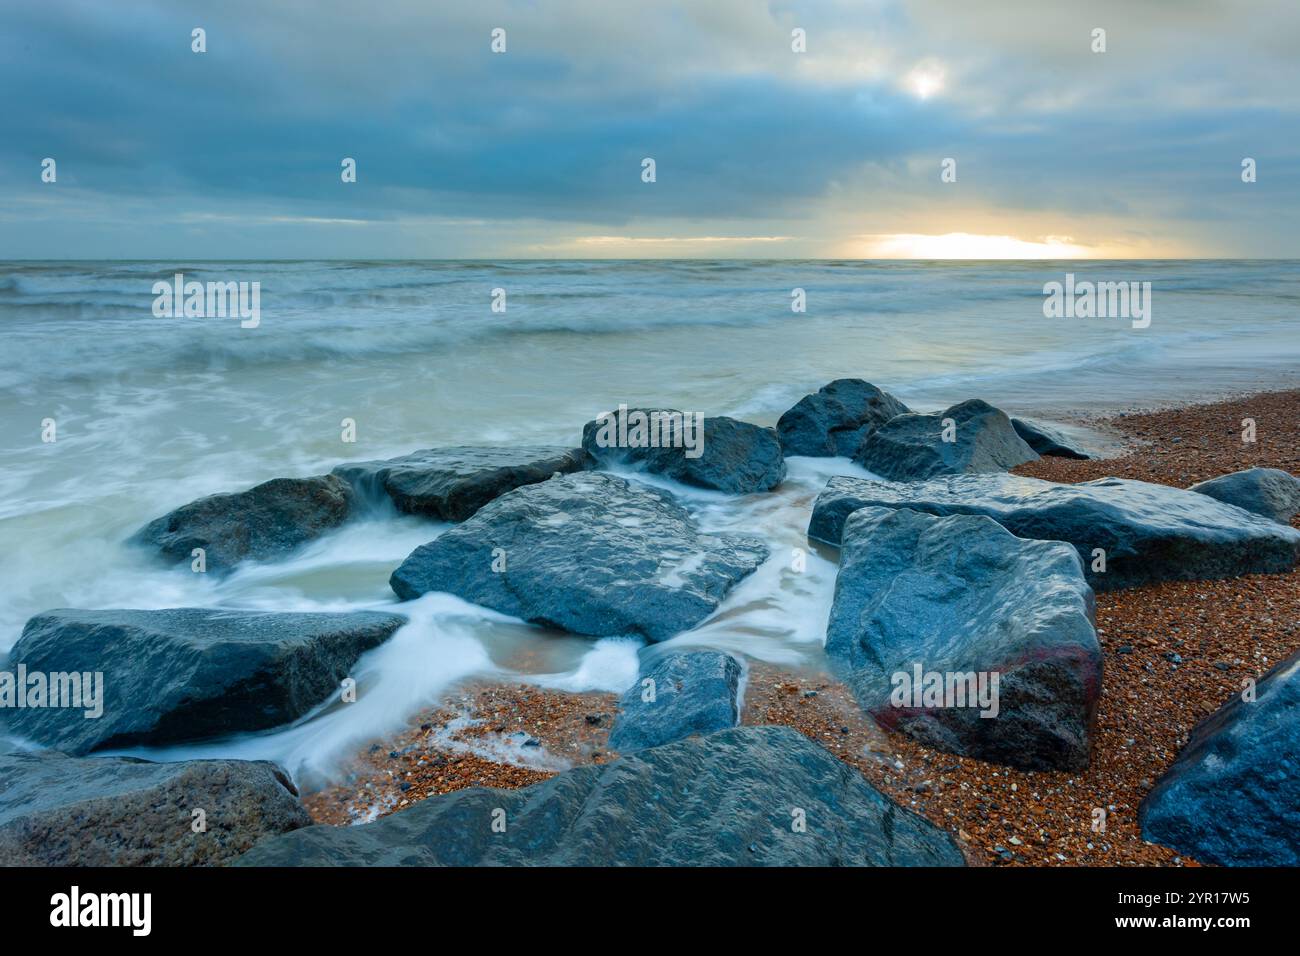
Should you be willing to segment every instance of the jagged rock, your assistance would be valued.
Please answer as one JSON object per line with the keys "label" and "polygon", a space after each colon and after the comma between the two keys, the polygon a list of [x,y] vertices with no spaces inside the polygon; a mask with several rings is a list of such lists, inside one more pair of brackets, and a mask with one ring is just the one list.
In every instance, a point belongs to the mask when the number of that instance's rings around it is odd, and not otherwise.
{"label": "jagged rock", "polygon": [[[349,827],[314,826],[261,843],[236,863],[259,866],[377,866],[566,865],[589,866],[962,866],[964,859],[950,836],[921,817],[898,806],[866,782],[860,773],[788,727],[740,727],[636,752],[604,765],[579,767],[520,790],[467,789],[427,799],[373,823]],[[504,831],[494,833],[493,820],[505,821]]]}
{"label": "jagged rock", "polygon": [[851,457],[858,449],[866,435],[896,416],[908,413],[910,409],[892,395],[861,379],[838,379],[822,387],[818,392],[806,396],[780,417],[777,429],[785,455]]}
{"label": "jagged rock", "polygon": [[464,521],[488,502],[513,489],[546,480],[557,473],[566,474],[582,470],[588,463],[583,450],[554,446],[457,446],[424,450],[394,459],[347,463],[336,467],[332,473],[350,482],[368,501],[390,500],[400,512],[453,521]]}
{"label": "jagged rock", "polygon": [[[210,760],[157,763],[119,757],[75,758],[49,751],[0,754],[0,861],[9,866],[190,866],[227,864],[262,839],[311,825],[310,815],[299,804],[293,783],[279,767],[264,761]],[[203,832],[195,832],[195,810],[202,810]]]}
{"label": "jagged rock", "polygon": [[1092,456],[1077,443],[1058,429],[1039,422],[1016,418],[1012,418],[1011,422],[1017,434],[1039,455],[1070,458],[1080,460],[1090,459]]}
{"label": "jagged rock", "polygon": [[[620,709],[609,738],[609,748],[622,753],[661,745],[695,734],[705,734],[735,726],[739,718],[739,692],[742,673],[740,663],[731,655],[713,651],[694,651],[670,654],[642,671],[638,680],[621,698]],[[646,680],[653,681],[653,700],[647,700]]]}
{"label": "jagged rock", "polygon": [[330,613],[285,613],[183,608],[163,610],[54,610],[32,617],[10,654],[9,672],[22,667],[27,674],[102,674],[102,716],[86,719],[87,707],[6,708],[1,713],[14,733],[75,755],[98,749],[167,744],[274,727],[299,718],[335,692],[361,653],[385,641],[406,620],[402,616],[374,612]]}
{"label": "jagged rock", "polygon": [[1284,470],[1269,468],[1253,468],[1221,476],[1193,485],[1188,489],[1288,525],[1292,518],[1300,509],[1300,480]]}
{"label": "jagged rock", "polygon": [[277,478],[240,493],[210,495],[183,506],[147,524],[130,539],[131,543],[157,550],[168,562],[191,564],[194,549],[202,548],[207,572],[226,572],[242,561],[277,559],[343,524],[351,514],[356,500],[348,483],[333,475],[304,478]]}
{"label": "jagged rock", "polygon": [[[1091,586],[1101,591],[1163,580],[1231,577],[1250,573],[1287,571],[1300,559],[1300,532],[1194,492],[1140,481],[1112,478],[1077,484],[1063,484],[1006,474],[952,476],[923,482],[879,482],[846,477],[833,477],[817,500],[808,531],[809,537],[838,545],[845,517],[861,506],[908,508],[933,514],[986,514],[1021,538],[1068,541],[1079,551]],[[1104,571],[1100,570],[1094,549],[1105,550]]]}
{"label": "jagged rock", "polygon": [[657,642],[694,626],[713,612],[731,587],[765,560],[769,551],[759,538],[746,535],[701,533],[689,515],[668,493],[601,472],[583,472],[520,488],[493,501],[468,520],[412,552],[391,577],[392,588],[406,600],[433,591],[444,591],[527,621],[592,636],[638,635]]}
{"label": "jagged rock", "polygon": [[[954,474],[1004,471],[1039,457],[1018,434],[1005,413],[981,400],[969,400],[932,415],[911,413],[894,417],[867,436],[852,459],[868,470],[889,480],[912,481]],[[952,441],[944,441],[944,419],[953,421]]]}
{"label": "jagged rock", "polygon": [[[1101,688],[1102,656],[1093,625],[1093,597],[1076,550],[1063,542],[1019,539],[988,517],[959,515],[941,518],[908,509],[868,507],[853,512],[845,522],[836,588],[827,631],[826,652],[851,687],[861,706],[885,726],[902,731],[936,749],[1033,770],[1083,769],[1088,765],[1092,725]],[[937,699],[923,693],[934,674],[941,683]],[[960,696],[943,696],[951,677]]]}

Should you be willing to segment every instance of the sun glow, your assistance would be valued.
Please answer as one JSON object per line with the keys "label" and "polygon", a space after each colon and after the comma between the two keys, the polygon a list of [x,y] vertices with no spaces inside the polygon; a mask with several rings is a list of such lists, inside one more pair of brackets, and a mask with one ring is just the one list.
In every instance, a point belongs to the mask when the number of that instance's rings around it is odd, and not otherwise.
{"label": "sun glow", "polygon": [[1068,236],[1047,236],[1034,240],[1025,240],[1006,235],[983,235],[956,232],[939,235],[909,234],[886,234],[857,237],[856,255],[866,258],[932,259],[1065,259],[1088,258],[1097,256],[1097,250],[1076,243]]}

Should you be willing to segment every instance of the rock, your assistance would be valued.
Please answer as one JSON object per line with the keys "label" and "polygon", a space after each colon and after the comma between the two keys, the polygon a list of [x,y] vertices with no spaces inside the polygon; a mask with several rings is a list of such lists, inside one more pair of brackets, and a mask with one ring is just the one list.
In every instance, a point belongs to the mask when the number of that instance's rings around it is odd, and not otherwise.
{"label": "rock", "polygon": [[[299,803],[294,785],[279,767],[264,761],[210,760],[157,763],[121,757],[74,758],[48,751],[0,754],[0,861],[10,866],[174,866],[221,865],[231,861],[260,840],[310,825],[312,820]],[[204,832],[194,832],[194,810],[203,810]]]}
{"label": "rock", "polygon": [[[889,800],[849,766],[787,727],[742,727],[644,750],[601,765],[580,767],[519,790],[466,789],[428,799],[369,824],[346,827],[314,826],[266,841],[237,861],[240,866],[377,866],[569,865],[584,866],[832,866],[962,866],[963,857],[948,834]],[[503,832],[493,832],[494,819],[506,822]],[[803,819],[806,833],[794,824]]]}
{"label": "rock", "polygon": [[[884,726],[902,731],[935,749],[1032,770],[1084,769],[1088,765],[1091,729],[1101,688],[1102,656],[1093,623],[1093,597],[1076,550],[1063,542],[1019,539],[988,517],[960,515],[938,517],[911,510],[870,507],[852,512],[844,526],[840,564],[825,645],[828,656],[844,677],[862,707]],[[950,677],[962,696],[928,700],[921,695],[931,675],[938,675],[941,696]]]}
{"label": "rock", "polygon": [[[625,752],[666,744],[694,734],[705,734],[736,726],[739,719],[739,691],[742,672],[740,664],[732,655],[713,651],[696,651],[669,655],[643,670],[638,680],[621,698],[620,709],[609,738],[609,748]],[[654,701],[644,701],[647,680],[653,680]]]}
{"label": "rock", "polygon": [[[969,400],[932,415],[911,413],[894,417],[866,437],[852,459],[868,470],[889,480],[911,481],[956,474],[1004,471],[1039,457],[1018,434],[1005,413],[980,400]],[[952,441],[944,441],[944,419],[953,421]]]}
{"label": "rock", "polygon": [[838,379],[822,387],[818,392],[806,396],[781,416],[776,427],[785,456],[797,455],[825,457],[836,456],[852,457],[868,434],[894,417],[910,412],[907,406],[888,393],[861,379]]}
{"label": "rock", "polygon": [[6,708],[9,729],[44,745],[78,755],[97,749],[169,744],[280,726],[303,715],[334,693],[361,653],[383,642],[406,620],[402,616],[373,612],[333,613],[283,613],[186,608],[162,610],[53,610],[31,618],[11,653],[8,671],[23,667],[27,674],[102,674],[102,717],[86,719],[87,707]]}
{"label": "rock", "polygon": [[434,591],[444,591],[526,621],[591,636],[638,635],[657,642],[694,626],[713,612],[731,587],[765,560],[769,551],[759,538],[747,535],[701,533],[689,515],[668,493],[601,472],[583,472],[520,488],[501,497],[433,541],[416,549],[391,576],[391,586],[403,600]]}
{"label": "rock", "polygon": [[[1006,474],[952,476],[923,482],[881,482],[834,476],[816,501],[808,533],[811,538],[838,545],[845,517],[856,508],[872,505],[918,510],[933,514],[986,514],[1021,538],[1068,541],[1078,549],[1090,584],[1097,590],[1111,590],[1155,581],[1221,578],[1259,572],[1283,572],[1294,566],[1300,555],[1300,532],[1191,491],[1133,480],[1106,478],[1079,484],[1063,484]],[[1097,548],[1105,550],[1105,571],[1094,570]]]}
{"label": "rock", "polygon": [[1194,729],[1187,745],[1139,807],[1139,821],[1143,838],[1191,856],[1202,863],[1230,866],[1300,866],[1300,655],[1299,651],[1276,666],[1257,683],[1255,701],[1245,702],[1237,695]]}
{"label": "rock", "polygon": [[1017,434],[1039,455],[1085,460],[1093,457],[1077,443],[1059,430],[1045,424],[1024,419],[1012,418],[1011,423]]}
{"label": "rock", "polygon": [[190,565],[194,548],[204,548],[206,571],[223,573],[245,560],[269,560],[279,558],[343,524],[351,514],[356,500],[348,483],[333,475],[304,478],[281,478],[268,481],[243,492],[213,495],[196,500],[150,522],[130,539],[131,543],[155,549],[169,562]]}
{"label": "rock", "polygon": [[1253,468],[1225,475],[1193,485],[1189,489],[1284,524],[1289,524],[1293,516],[1300,511],[1300,480],[1284,470],[1269,468]]}
{"label": "rock", "polygon": [[619,410],[584,425],[582,445],[585,452],[602,465],[630,463],[689,485],[736,494],[768,491],[780,484],[787,474],[781,447],[774,430],[722,416],[703,418],[702,434],[697,434],[694,417],[672,409],[627,409],[621,405]]}
{"label": "rock", "polygon": [[370,501],[389,499],[400,512],[453,521],[464,521],[488,502],[513,489],[546,480],[557,473],[566,474],[582,470],[588,463],[583,450],[552,446],[457,446],[423,450],[395,459],[347,463],[334,468],[333,474],[347,480]]}

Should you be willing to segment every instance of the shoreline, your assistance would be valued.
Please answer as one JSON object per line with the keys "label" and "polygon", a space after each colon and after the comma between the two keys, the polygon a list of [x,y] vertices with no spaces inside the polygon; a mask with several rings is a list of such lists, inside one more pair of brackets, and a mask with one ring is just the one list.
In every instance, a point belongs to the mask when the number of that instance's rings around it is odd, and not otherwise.
{"label": "shoreline", "polygon": [[[1097,595],[1097,631],[1104,658],[1104,679],[1089,769],[1082,772],[1022,771],[926,748],[903,735],[885,731],[860,712],[846,687],[829,674],[751,662],[740,723],[790,725],[854,768],[891,798],[952,833],[972,865],[1199,865],[1174,851],[1142,841],[1135,814],[1142,799],[1173,761],[1193,727],[1239,690],[1241,679],[1260,676],[1300,645],[1300,568],[1284,574],[1255,574],[1213,581],[1170,581]],[[613,759],[605,743],[618,703],[614,694],[554,692],[523,683],[477,681],[455,688],[443,707],[420,713],[407,731],[371,745],[350,762],[347,779],[303,796],[315,822],[339,825],[379,817],[431,795],[476,786],[516,788],[543,780],[563,768]],[[1183,486],[1255,465],[1300,472],[1295,423],[1300,416],[1300,389],[1253,392],[1209,403],[1099,414],[1086,424],[1111,427],[1127,449],[1118,457],[1090,460],[1043,458],[1014,469],[1017,474],[1070,483],[1112,476]],[[1256,420],[1256,443],[1241,442],[1241,419]],[[1093,833],[1094,809],[1106,810],[1106,831]]]}

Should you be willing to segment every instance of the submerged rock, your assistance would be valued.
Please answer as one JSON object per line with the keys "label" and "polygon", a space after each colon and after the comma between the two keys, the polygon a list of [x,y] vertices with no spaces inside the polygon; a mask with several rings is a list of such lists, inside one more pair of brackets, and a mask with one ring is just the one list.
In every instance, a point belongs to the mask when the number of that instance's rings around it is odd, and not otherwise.
{"label": "submerged rock", "polygon": [[1300,559],[1300,532],[1195,492],[1133,480],[1106,478],[1079,484],[1063,484],[1006,474],[952,476],[923,482],[880,482],[847,477],[832,477],[816,502],[807,534],[815,539],[838,545],[845,519],[852,511],[867,506],[911,509],[937,515],[984,513],[1019,537],[1070,542],[1078,550],[1091,586],[1102,591],[1162,580],[1226,578],[1250,573],[1287,571]]}
{"label": "submerged rock", "polygon": [[131,543],[155,549],[171,563],[191,564],[194,549],[203,548],[207,572],[226,572],[244,560],[270,560],[285,556],[303,544],[339,527],[350,517],[355,500],[349,483],[333,475],[304,478],[277,478],[242,492],[207,496],[183,506],[147,524],[130,539]]}
{"label": "submerged rock", "polygon": [[[373,823],[349,827],[313,826],[261,843],[237,862],[240,866],[440,866],[507,865],[648,866],[962,866],[965,860],[949,835],[920,816],[902,808],[867,783],[859,773],[789,727],[743,727],[647,749],[603,765],[580,767],[520,790],[468,789],[427,799]],[[494,833],[494,821],[504,822],[504,829]]]}
{"label": "submerged rock", "polygon": [[662,745],[695,734],[705,734],[735,726],[739,719],[739,695],[742,670],[740,663],[731,655],[714,651],[694,651],[670,654],[643,670],[637,681],[621,698],[620,709],[607,743],[612,750],[624,752]]}
{"label": "submerged rock", "polygon": [[1288,525],[1292,518],[1300,509],[1300,480],[1284,470],[1269,468],[1253,468],[1225,475],[1193,485],[1188,489]]}
{"label": "submerged rock", "polygon": [[697,429],[695,417],[670,409],[621,409],[584,425],[582,445],[587,454],[603,465],[628,463],[690,485],[737,494],[768,491],[780,484],[787,474],[781,447],[774,430],[723,416],[704,417],[702,429]]}
{"label": "submerged rock", "polygon": [[[300,806],[294,785],[278,766],[264,761],[210,760],[157,763],[121,757],[75,758],[49,751],[0,754],[0,861],[9,866],[190,866],[227,864],[261,840],[312,824],[309,814]],[[195,810],[202,810],[202,832],[195,832]]]}
{"label": "submerged rock", "polygon": [[1299,651],[1272,669],[1256,686],[1253,702],[1235,696],[1194,730],[1186,747],[1138,808],[1143,838],[1192,856],[1200,862],[1228,866],[1300,866],[1300,655]]}
{"label": "submerged rock", "polygon": [[[851,687],[861,706],[885,726],[899,730],[936,749],[1031,770],[1082,769],[1088,765],[1091,729],[1101,688],[1102,656],[1093,625],[1093,597],[1076,550],[1063,542],[1020,539],[983,515],[938,517],[911,510],[870,507],[854,511],[845,522],[834,599],[827,630],[826,652]],[[956,693],[925,694],[927,680]]]}
{"label": "submerged rock", "polygon": [[1038,454],[1044,456],[1062,457],[1081,460],[1093,457],[1077,443],[1059,430],[1045,424],[1024,419],[1012,418],[1011,422],[1017,434]]}
{"label": "submerged rock", "polygon": [[371,501],[389,499],[400,512],[444,520],[461,521],[467,519],[486,503],[513,489],[546,480],[558,473],[566,474],[582,470],[588,463],[582,450],[555,446],[455,446],[423,450],[395,459],[347,463],[336,467],[332,473],[346,480]]}
{"label": "submerged rock", "polygon": [[788,456],[851,457],[868,434],[894,417],[910,412],[909,408],[892,395],[861,379],[838,379],[824,386],[817,392],[806,396],[780,417],[777,429],[784,453]]}
{"label": "submerged rock", "polygon": [[[31,618],[11,653],[8,669],[24,668],[27,674],[79,674],[84,706],[13,708],[2,714],[11,730],[36,742],[76,755],[97,749],[169,744],[275,727],[299,718],[334,693],[362,653],[388,639],[406,618],[377,612],[327,613],[285,613],[183,608],[163,610],[53,610]],[[102,672],[101,716],[87,719],[84,701],[95,672]]]}
{"label": "submerged rock", "polygon": [[520,488],[495,500],[462,524],[415,550],[392,575],[391,585],[400,598],[411,599],[432,591],[443,591],[530,622],[592,636],[637,635],[656,642],[693,627],[713,612],[731,587],[765,560],[769,551],[759,538],[747,535],[701,533],[690,515],[665,492],[601,472],[583,472]]}
{"label": "submerged rock", "polygon": [[[1039,457],[1019,435],[1004,412],[980,400],[969,400],[932,415],[911,413],[894,417],[867,436],[852,459],[868,470],[889,480],[912,481],[954,474],[1004,471]],[[952,420],[952,430],[945,430],[944,420]]]}

